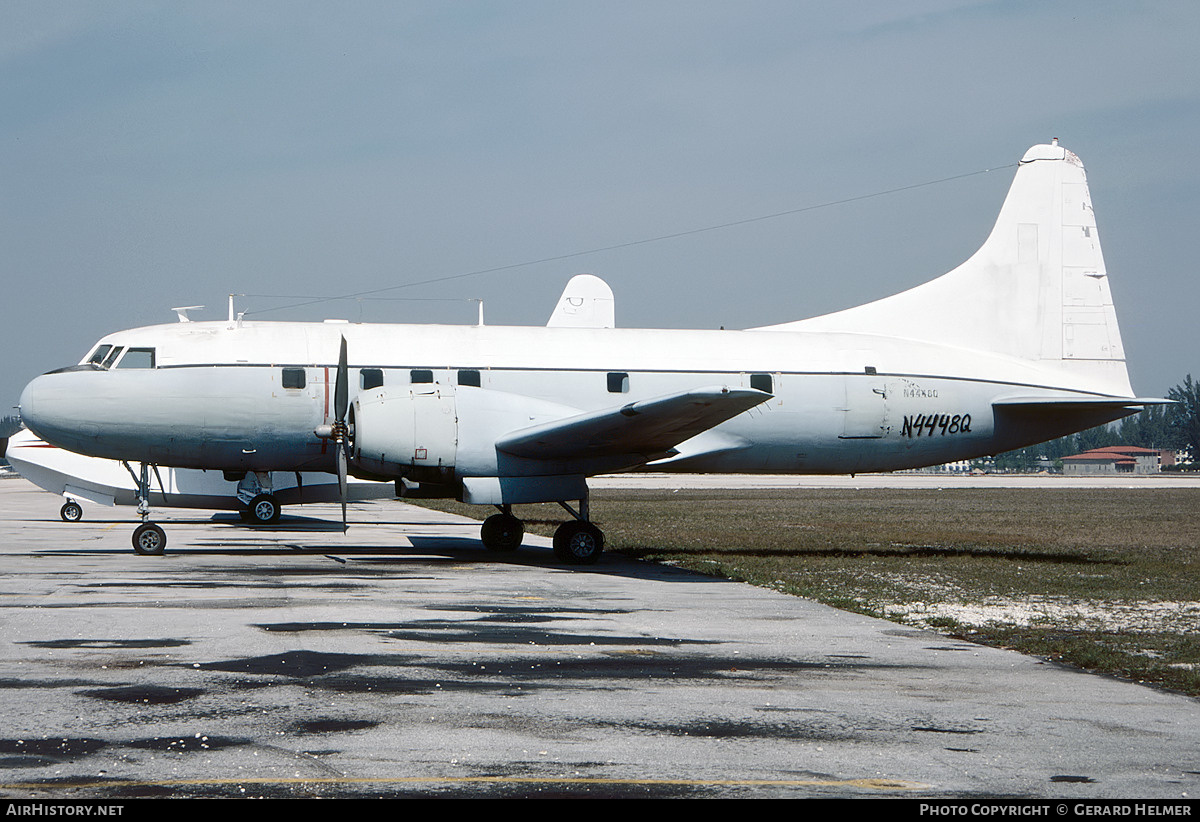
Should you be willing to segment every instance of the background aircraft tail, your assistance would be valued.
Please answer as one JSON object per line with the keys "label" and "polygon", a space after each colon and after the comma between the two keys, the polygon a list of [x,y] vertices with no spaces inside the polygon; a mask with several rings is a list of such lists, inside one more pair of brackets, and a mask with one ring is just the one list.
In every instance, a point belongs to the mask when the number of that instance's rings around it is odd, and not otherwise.
{"label": "background aircraft tail", "polygon": [[884,334],[1033,360],[1058,373],[1062,387],[1114,396],[1133,396],[1083,165],[1077,156],[1055,142],[1033,147],[1024,155],[994,228],[982,247],[967,261],[944,276],[889,298],[821,317],[768,327],[772,330],[819,331]]}
{"label": "background aircraft tail", "polygon": [[614,297],[611,289],[603,279],[590,274],[582,274],[571,277],[547,323],[547,327],[606,328],[615,328],[615,306]]}

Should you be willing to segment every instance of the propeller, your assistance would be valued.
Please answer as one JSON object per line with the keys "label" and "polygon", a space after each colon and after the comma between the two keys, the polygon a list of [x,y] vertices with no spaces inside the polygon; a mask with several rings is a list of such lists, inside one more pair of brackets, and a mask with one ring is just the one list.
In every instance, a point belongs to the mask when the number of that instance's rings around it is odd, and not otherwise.
{"label": "propeller", "polygon": [[334,408],[335,420],[331,430],[336,448],[337,471],[342,512],[343,532],[348,531],[347,512],[347,482],[349,441],[346,419],[348,408],[348,376],[347,343],[342,335],[336,375],[334,398]]}

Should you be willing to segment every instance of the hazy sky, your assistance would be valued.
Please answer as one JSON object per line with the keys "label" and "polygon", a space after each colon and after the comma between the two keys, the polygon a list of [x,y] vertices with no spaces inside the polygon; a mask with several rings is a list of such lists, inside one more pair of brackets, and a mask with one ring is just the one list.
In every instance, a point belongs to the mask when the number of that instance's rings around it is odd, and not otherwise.
{"label": "hazy sky", "polygon": [[384,293],[390,300],[350,300],[276,311],[305,297],[343,295],[580,252],[864,195],[1015,163],[1029,146],[1056,137],[1085,161],[1135,391],[1158,396],[1200,367],[1200,278],[1190,257],[1200,211],[1200,3],[919,0],[864,2],[532,2],[83,2],[4,0],[0,4],[0,249],[5,289],[0,401],[11,406],[30,377],[77,361],[99,336],[123,328],[174,321],[171,306],[206,304],[195,319],[221,319],[229,293],[248,294],[237,305],[257,318],[472,322],[481,297],[489,324],[544,323],[569,275],[591,271],[611,283],[620,326],[745,327],[809,317],[903,290],[954,268],[986,238],[1012,178],[1013,168],[729,228]]}

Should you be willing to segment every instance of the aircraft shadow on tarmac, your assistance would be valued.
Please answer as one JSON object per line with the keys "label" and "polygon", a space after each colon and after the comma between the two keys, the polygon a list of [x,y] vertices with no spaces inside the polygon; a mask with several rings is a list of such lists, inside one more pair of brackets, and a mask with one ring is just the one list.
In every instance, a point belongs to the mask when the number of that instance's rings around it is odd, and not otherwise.
{"label": "aircraft shadow on tarmac", "polygon": [[[644,579],[685,582],[730,582],[681,569],[645,562],[618,553],[605,553],[596,565],[566,565],[556,558],[549,546],[526,544],[511,552],[488,551],[476,536],[404,534],[408,544],[370,541],[372,527],[380,525],[408,527],[417,532],[430,526],[429,522],[389,521],[352,525],[345,541],[326,542],[323,535],[338,535],[342,529],[341,522],[291,516],[271,525],[246,525],[237,515],[220,513],[204,519],[174,518],[175,525],[212,525],[231,526],[235,541],[223,535],[189,540],[179,539],[168,547],[165,556],[283,557],[324,557],[344,564],[349,558],[358,566],[405,565],[451,562],[474,565],[503,565],[544,567],[548,570],[569,571]],[[35,550],[36,555],[59,557],[133,554],[128,548],[72,542],[57,548]],[[254,533],[295,533],[297,541],[254,540]],[[306,533],[322,536],[322,541],[306,544],[302,537]],[[139,561],[152,562],[159,557],[138,557]]]}

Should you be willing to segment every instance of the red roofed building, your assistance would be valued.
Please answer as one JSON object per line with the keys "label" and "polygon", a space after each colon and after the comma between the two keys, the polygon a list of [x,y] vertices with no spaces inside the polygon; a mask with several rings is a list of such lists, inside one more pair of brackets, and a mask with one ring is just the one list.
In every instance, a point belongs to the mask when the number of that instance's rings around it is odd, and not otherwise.
{"label": "red roofed building", "polygon": [[1064,475],[1094,475],[1127,474],[1141,475],[1159,473],[1164,462],[1169,465],[1174,463],[1173,453],[1132,446],[1113,446],[1104,448],[1094,449],[1083,453],[1062,458],[1063,471]]}

